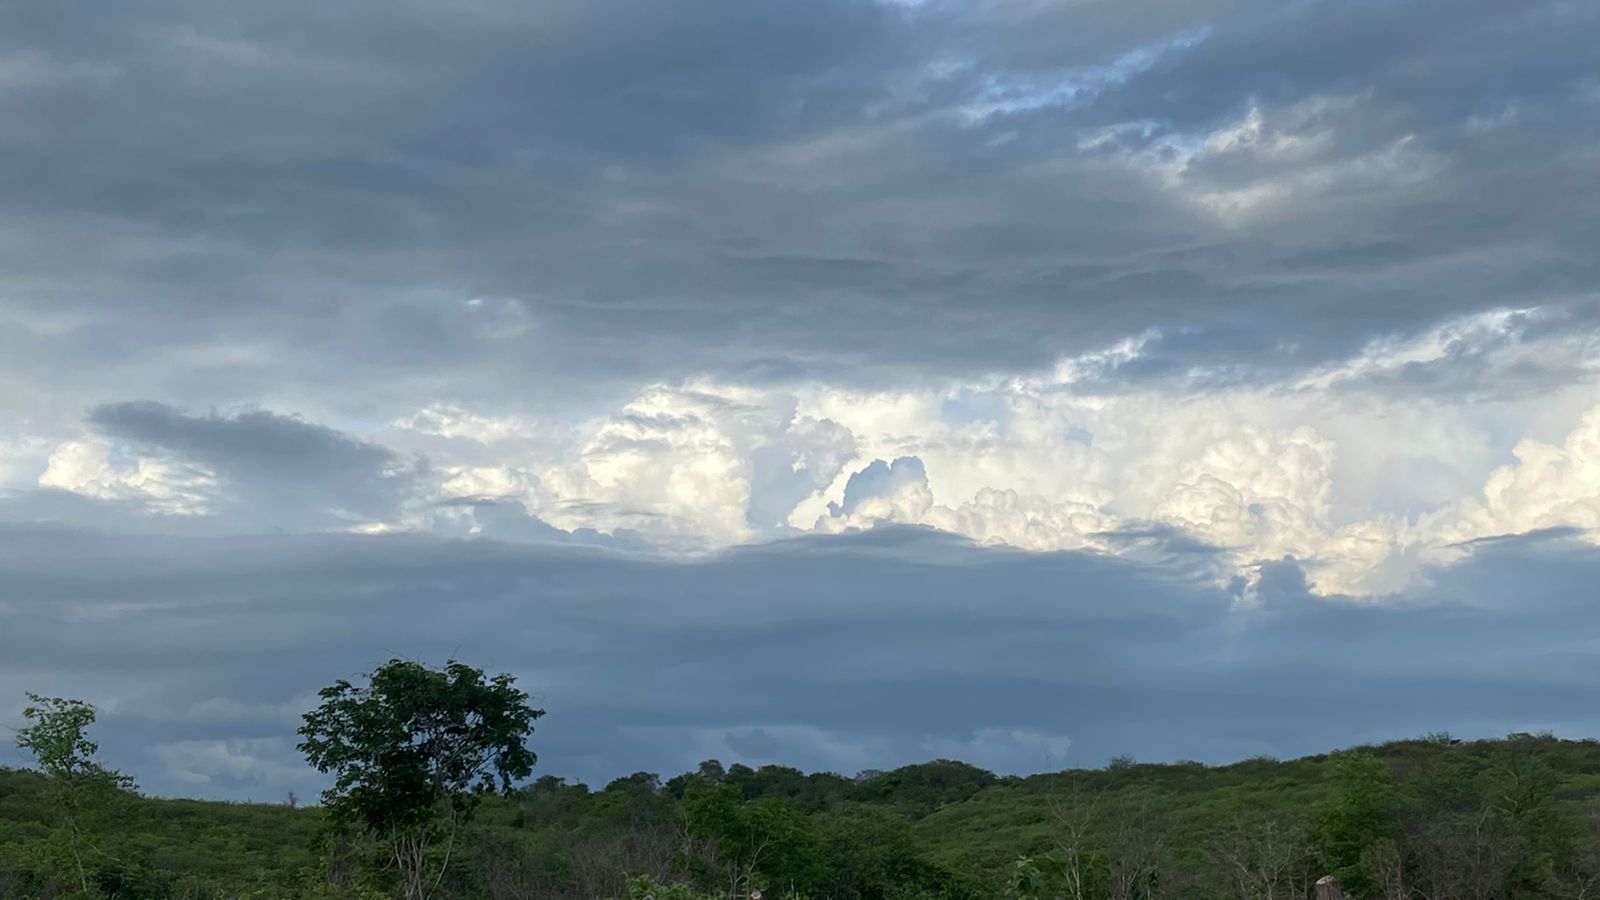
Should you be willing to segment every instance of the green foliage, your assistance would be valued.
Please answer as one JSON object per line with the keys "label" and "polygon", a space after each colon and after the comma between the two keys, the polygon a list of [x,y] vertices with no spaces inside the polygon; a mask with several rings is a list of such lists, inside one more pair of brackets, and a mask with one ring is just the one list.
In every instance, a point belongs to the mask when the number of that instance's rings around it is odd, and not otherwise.
{"label": "green foliage", "polygon": [[128,896],[135,892],[127,883],[137,878],[137,874],[106,863],[106,852],[95,840],[95,816],[112,804],[120,792],[134,789],[132,779],[101,765],[95,758],[99,746],[87,737],[87,729],[96,721],[95,707],[80,700],[47,697],[30,693],[24,715],[30,724],[18,731],[16,746],[33,756],[45,780],[45,792],[55,813],[56,827],[40,849],[48,869],[60,874],[79,897]]}
{"label": "green foliage", "polygon": [[693,888],[685,883],[663,884],[647,875],[639,875],[628,879],[624,900],[718,900],[712,895],[696,892]]}
{"label": "green foliage", "polygon": [[54,781],[60,789],[131,789],[133,785],[130,779],[100,765],[95,759],[99,746],[87,737],[86,730],[97,720],[94,706],[79,700],[54,698],[28,693],[30,704],[24,711],[25,718],[32,724],[19,730],[16,742],[18,747],[34,756],[41,772]]}
{"label": "green foliage", "polygon": [[510,790],[514,782],[530,775],[537,757],[524,744],[543,711],[529,707],[527,694],[515,688],[513,677],[502,675],[486,680],[483,671],[451,660],[441,672],[416,662],[395,659],[373,672],[364,688],[343,680],[319,692],[323,704],[304,716],[299,748],[318,771],[335,774],[334,785],[323,794],[323,802],[335,817],[348,818],[381,835],[431,824],[443,803],[467,814],[482,794]]}
{"label": "green foliage", "polygon": [[1328,873],[1334,875],[1347,890],[1357,896],[1368,896],[1377,889],[1370,874],[1371,861],[1376,847],[1392,836],[1397,797],[1392,772],[1387,763],[1368,752],[1353,751],[1334,755],[1334,790],[1323,805],[1317,834],[1320,859]]}
{"label": "green foliage", "polygon": [[944,805],[966,799],[996,782],[995,774],[974,766],[957,761],[938,759],[922,765],[905,767],[881,774],[860,783],[851,790],[852,798],[891,803],[914,815],[925,815]]}
{"label": "green foliage", "polygon": [[[359,827],[382,842],[402,881],[407,898],[426,898],[444,877],[458,826],[470,818],[483,795],[510,791],[515,782],[531,774],[536,758],[525,743],[542,711],[532,708],[509,674],[486,679],[483,671],[452,660],[440,671],[416,662],[394,659],[370,674],[364,687],[342,680],[320,692],[322,704],[304,716],[300,748],[314,768],[334,775],[334,783],[323,795],[323,802],[336,824]],[[438,877],[427,878],[434,856],[440,856]],[[444,848],[436,848],[434,837],[443,830]]]}
{"label": "green foliage", "polygon": [[1057,879],[1039,860],[1024,856],[1018,858],[1010,874],[1007,884],[1008,892],[1020,900],[1049,900],[1058,896]]}
{"label": "green foliage", "polygon": [[[599,791],[547,775],[509,794],[484,795],[456,841],[452,864],[433,892],[438,898],[501,898],[708,900],[759,891],[772,900],[972,900],[1010,895],[1021,900],[1295,900],[1335,864],[1354,898],[1476,897],[1495,900],[1596,896],[1600,873],[1600,744],[1533,737],[1474,742],[1410,741],[1282,762],[1260,758],[1222,767],[1146,764],[1009,779],[945,761],[901,768],[863,781],[778,767],[710,766],[664,781],[651,772],[619,778]],[[120,897],[376,900],[403,886],[384,873],[359,869],[379,844],[363,827],[339,825],[324,809],[152,799],[119,792],[97,817],[97,832],[117,861],[90,859],[91,884]],[[70,879],[39,864],[56,822],[49,781],[37,772],[0,772],[0,898],[60,898]]]}

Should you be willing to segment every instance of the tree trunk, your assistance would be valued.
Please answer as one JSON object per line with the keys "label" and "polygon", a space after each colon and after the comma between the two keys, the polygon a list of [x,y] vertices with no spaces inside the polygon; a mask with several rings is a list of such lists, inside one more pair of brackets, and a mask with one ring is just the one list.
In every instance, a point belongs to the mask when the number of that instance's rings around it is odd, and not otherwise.
{"label": "tree trunk", "polygon": [[1346,900],[1338,881],[1332,875],[1321,877],[1315,884],[1314,889],[1315,900]]}
{"label": "tree trunk", "polygon": [[79,836],[76,818],[72,813],[68,811],[66,819],[68,827],[69,848],[74,861],[82,892],[85,897],[93,896],[87,878],[86,870],[79,847]]}
{"label": "tree trunk", "polygon": [[407,900],[426,900],[429,893],[428,878],[428,835],[424,832],[397,834],[393,839],[394,858],[401,875],[402,896]]}

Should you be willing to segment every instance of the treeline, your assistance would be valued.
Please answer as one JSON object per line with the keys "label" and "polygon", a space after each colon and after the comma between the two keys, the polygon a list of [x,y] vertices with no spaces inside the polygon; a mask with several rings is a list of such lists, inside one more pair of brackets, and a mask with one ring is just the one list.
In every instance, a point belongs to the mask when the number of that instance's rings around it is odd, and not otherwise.
{"label": "treeline", "polygon": [[303,750],[336,781],[321,806],[210,803],[140,797],[120,774],[98,767],[84,733],[93,711],[61,700],[43,712],[73,714],[48,736],[79,757],[64,770],[0,771],[0,898],[486,898],[737,900],[760,893],[765,900],[892,900],[1015,897],[1027,900],[1157,900],[1161,898],[1280,900],[1312,897],[1316,880],[1333,875],[1349,897],[1394,900],[1600,898],[1600,744],[1529,735],[1463,743],[1442,735],[1284,762],[1261,759],[1220,767],[1116,761],[1104,768],[1008,778],[946,760],[853,776],[707,762],[676,778],[638,772],[597,789],[548,776],[524,780],[532,761],[523,741],[537,715],[511,683],[456,664],[441,670],[394,662],[361,685],[335,684],[305,721]]}

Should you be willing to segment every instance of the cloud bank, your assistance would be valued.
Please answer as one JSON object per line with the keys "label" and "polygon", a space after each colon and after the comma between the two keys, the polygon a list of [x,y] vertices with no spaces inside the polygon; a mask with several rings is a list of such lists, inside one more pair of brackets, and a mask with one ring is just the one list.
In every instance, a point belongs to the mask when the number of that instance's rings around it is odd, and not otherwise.
{"label": "cloud bank", "polygon": [[[95,524],[103,516],[122,516],[118,528],[164,533],[394,531],[520,539],[578,538],[690,555],[817,531],[838,534],[893,524],[925,526],[991,546],[1127,554],[1145,546],[1123,536],[1159,528],[1216,550],[1213,581],[1255,583],[1263,566],[1291,558],[1305,568],[1314,593],[1377,597],[1407,588],[1460,558],[1463,543],[1556,527],[1590,533],[1600,522],[1600,412],[1585,381],[1531,403],[1395,394],[1383,386],[1309,387],[1297,382],[1201,391],[1106,388],[1079,376],[1091,360],[1068,360],[1049,372],[926,388],[871,391],[818,383],[757,386],[703,380],[647,388],[612,413],[561,425],[436,403],[353,435],[297,417],[259,410],[195,413],[152,401],[93,407],[74,436],[50,448],[37,479],[0,500],[0,519]],[[1379,349],[1339,364],[1340,370],[1384,368]],[[1550,439],[1507,434],[1526,429],[1550,433]]]}
{"label": "cloud bank", "polygon": [[442,540],[419,536],[125,537],[9,526],[0,553],[8,588],[0,637],[0,689],[82,694],[102,706],[104,751],[154,792],[271,800],[318,784],[293,751],[292,730],[320,687],[398,655],[440,659],[452,655],[516,673],[550,712],[536,736],[542,771],[598,781],[640,769],[675,773],[707,757],[845,771],[952,755],[1007,772],[1101,764],[1112,755],[1219,762],[1264,753],[1283,756],[1445,728],[1467,736],[1520,730],[1592,733],[1600,725],[1587,702],[1600,679],[1591,643],[1597,613],[1589,596],[1600,559],[1560,533],[1481,544],[1434,585],[1378,604],[1310,595],[1300,568],[1281,563],[1264,571],[1255,604],[1190,577],[1194,559],[1143,564],[1082,551],[1031,553],[986,549],[923,529],[889,528],[851,537],[812,536],[745,548],[690,562],[574,545]]}
{"label": "cloud bank", "polygon": [[545,759],[560,771],[598,779],[628,768],[672,769],[711,755],[849,769],[946,754],[1019,771],[1119,754],[1214,759],[1305,750],[1431,729],[1595,731],[1578,697],[1593,686],[1583,585],[1600,541],[1600,114],[1600,6],[1569,2],[1268,0],[707,2],[686,10],[638,0],[407,4],[35,4],[0,14],[0,297],[0,690],[81,693],[107,707],[108,744],[158,791],[237,797],[306,786],[286,735],[316,687],[392,656],[460,656],[510,669],[551,699]]}

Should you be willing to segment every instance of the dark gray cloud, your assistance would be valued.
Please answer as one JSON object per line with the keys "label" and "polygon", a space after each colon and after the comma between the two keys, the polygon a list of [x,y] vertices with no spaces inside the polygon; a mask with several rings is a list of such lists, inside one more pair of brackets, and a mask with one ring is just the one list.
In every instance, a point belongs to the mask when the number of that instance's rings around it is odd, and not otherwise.
{"label": "dark gray cloud", "polygon": [[[806,4],[718,2],[685,9],[611,0],[523,4],[31,4],[4,13],[0,154],[0,297],[33,327],[0,331],[0,353],[73,381],[116,377],[141,395],[208,403],[343,386],[327,403],[367,412],[423,395],[536,391],[559,402],[647,379],[708,370],[754,377],[945,373],[1032,365],[1157,326],[1170,334],[1128,378],[1174,378],[1199,366],[1228,381],[1284,372],[1352,350],[1376,333],[1416,331],[1450,315],[1497,305],[1564,304],[1595,292],[1599,12],[1583,2],[1263,2],[1033,4],[950,0],[909,6],[845,0]],[[1202,146],[1256,111],[1257,132]],[[1204,205],[1257,204],[1219,217]]]}
{"label": "dark gray cloud", "polygon": [[550,711],[536,740],[544,771],[600,780],[635,769],[678,771],[709,755],[849,770],[951,754],[1010,771],[1102,762],[1112,754],[1221,761],[1262,753],[1286,755],[1445,728],[1467,735],[1546,729],[1576,736],[1600,729],[1588,699],[1600,681],[1600,663],[1588,638],[1600,624],[1589,595],[1600,561],[1593,548],[1557,533],[1485,543],[1430,585],[1382,604],[1310,597],[1293,563],[1267,567],[1254,606],[1175,569],[1080,553],[1030,554],[984,550],[928,531],[894,529],[744,548],[692,563],[586,547],[389,537],[141,538],[11,526],[0,541],[0,689],[81,694],[104,705],[104,750],[153,791],[263,798],[315,785],[292,752],[293,727],[318,687],[400,655],[437,661],[453,656],[516,674]]}
{"label": "dark gray cloud", "polygon": [[133,452],[165,455],[212,475],[217,483],[209,507],[234,527],[305,530],[394,518],[404,501],[411,499],[429,472],[425,460],[407,459],[384,447],[359,440],[332,428],[265,411],[196,415],[153,401],[99,405],[90,411],[86,420],[95,430]]}

